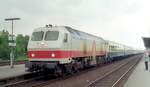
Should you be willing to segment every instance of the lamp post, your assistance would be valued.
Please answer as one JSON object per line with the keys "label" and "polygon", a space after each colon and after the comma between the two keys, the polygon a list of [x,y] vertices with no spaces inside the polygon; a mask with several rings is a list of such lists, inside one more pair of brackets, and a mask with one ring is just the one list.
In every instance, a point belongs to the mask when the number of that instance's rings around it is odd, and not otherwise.
{"label": "lamp post", "polygon": [[12,23],[12,27],[11,38],[9,38],[11,42],[11,43],[8,44],[11,46],[10,59],[10,67],[13,68],[15,66],[13,65],[14,59],[14,47],[16,46],[15,42],[15,38],[14,40],[15,36],[13,34],[13,21],[16,20],[20,20],[20,18],[6,18],[5,21],[11,21]]}

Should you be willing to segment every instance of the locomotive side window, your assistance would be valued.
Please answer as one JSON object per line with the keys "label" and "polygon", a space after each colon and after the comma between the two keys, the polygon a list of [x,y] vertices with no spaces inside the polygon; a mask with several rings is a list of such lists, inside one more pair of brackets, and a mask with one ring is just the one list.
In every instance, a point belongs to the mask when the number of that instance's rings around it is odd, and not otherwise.
{"label": "locomotive side window", "polygon": [[45,37],[46,42],[47,41],[51,41],[58,40],[59,32],[57,31],[47,31]]}
{"label": "locomotive side window", "polygon": [[64,42],[68,42],[68,34],[66,32],[64,35]]}
{"label": "locomotive side window", "polygon": [[42,31],[38,32],[33,32],[32,35],[31,40],[34,41],[41,41],[43,38],[44,32]]}

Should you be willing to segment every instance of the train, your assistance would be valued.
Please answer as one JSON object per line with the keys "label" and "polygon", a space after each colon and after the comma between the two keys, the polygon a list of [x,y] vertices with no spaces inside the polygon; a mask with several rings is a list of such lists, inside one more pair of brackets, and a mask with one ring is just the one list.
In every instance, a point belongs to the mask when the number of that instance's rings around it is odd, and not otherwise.
{"label": "train", "polygon": [[95,66],[106,63],[122,59],[126,56],[137,54],[133,48],[128,46],[117,43],[112,41],[106,40],[100,37],[74,29],[68,26],[54,26],[49,24],[44,27],[41,27],[34,29],[28,43],[27,50],[28,62],[25,63],[25,68],[26,66],[27,71],[32,72],[40,71],[44,71],[57,74],[68,73],[77,72],[78,70],[86,68],[86,67]]}

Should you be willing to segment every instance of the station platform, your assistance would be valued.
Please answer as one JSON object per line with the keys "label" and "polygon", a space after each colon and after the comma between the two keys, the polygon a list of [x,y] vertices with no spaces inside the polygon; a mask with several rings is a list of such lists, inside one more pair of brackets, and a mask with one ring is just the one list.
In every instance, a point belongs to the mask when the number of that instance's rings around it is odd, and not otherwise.
{"label": "station platform", "polygon": [[128,79],[124,86],[125,87],[150,87],[150,61],[149,64],[149,70],[145,71],[147,70],[145,70],[144,57],[139,63]]}
{"label": "station platform", "polygon": [[27,74],[30,72],[25,72],[25,65],[23,64],[19,64],[21,65],[14,65],[14,68],[10,68],[10,66],[0,66],[0,80],[3,79],[8,78],[15,77]]}

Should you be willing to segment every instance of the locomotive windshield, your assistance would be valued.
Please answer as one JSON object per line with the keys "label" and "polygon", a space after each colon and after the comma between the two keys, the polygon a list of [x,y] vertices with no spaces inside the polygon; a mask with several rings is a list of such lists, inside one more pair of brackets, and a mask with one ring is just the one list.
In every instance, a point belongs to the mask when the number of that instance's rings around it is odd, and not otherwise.
{"label": "locomotive windshield", "polygon": [[57,31],[47,31],[45,37],[46,42],[47,41],[51,41],[58,40],[59,32]]}
{"label": "locomotive windshield", "polygon": [[40,32],[33,32],[31,39],[33,41],[41,41],[43,38],[44,32],[42,31],[38,31]]}

